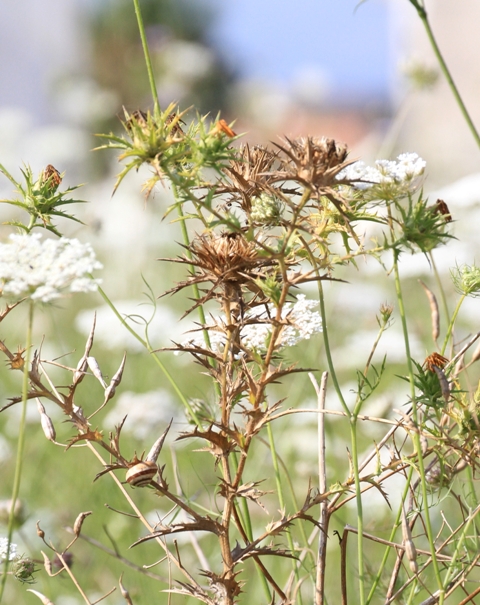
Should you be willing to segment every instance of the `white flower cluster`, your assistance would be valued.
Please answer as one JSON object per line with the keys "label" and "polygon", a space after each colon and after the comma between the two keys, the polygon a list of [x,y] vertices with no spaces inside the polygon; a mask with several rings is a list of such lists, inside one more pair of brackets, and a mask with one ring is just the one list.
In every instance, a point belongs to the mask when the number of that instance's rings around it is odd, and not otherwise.
{"label": "white flower cluster", "polygon": [[[286,303],[283,308],[282,317],[290,322],[290,325],[285,325],[282,330],[277,344],[280,348],[293,346],[304,340],[308,340],[313,335],[322,331],[322,321],[319,312],[315,309],[318,305],[318,301],[310,300],[301,293],[295,303]],[[256,350],[260,352],[266,351],[272,332],[272,323],[267,323],[247,324],[241,331],[241,342],[247,348]],[[217,323],[208,327],[212,350],[222,348],[225,344],[225,333],[216,329],[221,326],[221,320]],[[196,337],[183,343],[204,348],[205,344],[201,333]],[[245,319],[256,319],[260,320],[265,319],[266,314],[262,311],[251,315]],[[276,312],[273,305],[269,305],[270,314],[274,316]]]}
{"label": "white flower cluster", "polygon": [[418,178],[425,172],[426,162],[415,153],[403,153],[397,157],[397,161],[385,160],[377,160],[374,167],[367,166],[360,161],[348,166],[337,175],[337,180],[348,180],[354,183],[357,189],[369,189],[369,196],[373,199],[384,199],[388,200],[406,196],[408,193],[412,193],[416,187]]}
{"label": "white flower cluster", "polygon": [[0,287],[4,295],[20,299],[26,297],[43,302],[48,302],[61,296],[63,292],[82,292],[95,291],[101,281],[88,276],[92,271],[103,268],[101,263],[96,260],[95,254],[90,244],[83,244],[75,239],[61,238],[57,240],[49,239],[41,241],[41,234],[11,234],[9,243],[0,244]]}
{"label": "white flower cluster", "polygon": [[17,545],[13,543],[10,543],[10,547],[7,555],[8,539],[6,538],[0,538],[0,560],[4,560],[8,558],[11,562],[17,555]]}

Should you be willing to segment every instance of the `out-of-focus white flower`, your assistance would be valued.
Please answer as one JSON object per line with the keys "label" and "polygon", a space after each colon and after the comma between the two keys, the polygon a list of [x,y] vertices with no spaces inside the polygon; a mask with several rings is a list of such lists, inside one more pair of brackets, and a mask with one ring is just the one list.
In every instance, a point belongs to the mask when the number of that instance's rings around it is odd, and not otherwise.
{"label": "out-of-focus white flower", "polygon": [[8,542],[8,538],[0,538],[0,560],[4,560],[8,558],[10,561],[17,556],[17,545],[13,543],[10,543],[10,547],[7,555]]}
{"label": "out-of-focus white flower", "polygon": [[72,292],[87,292],[96,290],[101,280],[90,278],[90,272],[103,267],[96,259],[95,254],[90,244],[83,244],[75,239],[61,238],[57,240],[49,239],[41,241],[41,233],[32,234],[11,234],[9,243],[0,244],[0,283],[4,295],[19,299],[26,297],[45,303],[60,297],[65,293]]}
{"label": "out-of-focus white flower", "polygon": [[372,199],[382,199],[389,200],[404,197],[409,193],[413,193],[417,186],[419,177],[425,172],[426,162],[415,153],[403,153],[398,156],[396,160],[377,160],[374,167],[367,166],[362,162],[356,162],[348,166],[338,174],[337,180],[350,180],[357,189],[368,189],[368,197]]}
{"label": "out-of-focus white flower", "polygon": [[[169,308],[158,303],[153,311],[151,304],[135,300],[116,300],[112,302],[118,311],[129,325],[144,339],[145,329],[148,321],[148,334],[149,340],[155,347],[171,345],[171,340],[179,341],[185,330],[190,328],[192,324],[188,322],[186,329],[178,320],[178,316]],[[96,309],[96,319],[95,342],[110,350],[126,349],[135,352],[140,352],[145,350],[142,344],[121,324],[108,305],[102,305]],[[76,328],[88,337],[92,325],[94,309],[80,311],[75,320]]]}
{"label": "out-of-focus white flower", "polygon": [[131,434],[138,439],[143,441],[148,437],[153,437],[156,433],[161,434],[172,417],[179,414],[180,409],[176,407],[172,397],[166,390],[160,389],[140,394],[128,391],[124,392],[119,396],[115,406],[105,418],[106,425],[112,426],[120,424],[124,417],[128,416],[121,432]]}
{"label": "out-of-focus white flower", "polygon": [[[282,314],[283,319],[288,319],[290,325],[283,326],[276,347],[286,347],[293,346],[303,340],[308,340],[313,335],[322,331],[322,321],[319,312],[314,309],[319,305],[318,301],[307,299],[305,295],[300,294],[295,303],[285,303]],[[266,351],[273,328],[272,323],[252,323],[245,325],[241,332],[241,342],[245,347],[261,351]],[[220,319],[216,324],[208,325],[212,349],[217,349],[223,347],[225,343],[225,334],[217,329],[222,323]],[[194,338],[182,343],[205,348],[205,342],[201,333]],[[267,317],[267,313],[261,310],[256,313],[247,316],[246,320],[255,320],[264,321]],[[269,305],[270,316],[275,316],[276,312],[273,305]]]}

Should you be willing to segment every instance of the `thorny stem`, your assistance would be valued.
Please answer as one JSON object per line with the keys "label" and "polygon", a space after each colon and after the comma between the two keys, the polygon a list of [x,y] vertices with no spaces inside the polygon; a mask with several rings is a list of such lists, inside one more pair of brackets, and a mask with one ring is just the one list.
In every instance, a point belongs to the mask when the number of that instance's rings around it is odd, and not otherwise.
{"label": "thorny stem", "polygon": [[[320,503],[320,513],[319,517],[320,526],[317,563],[317,571],[315,587],[315,605],[323,605],[325,601],[325,575],[328,523],[329,522],[328,509],[328,503],[324,501]],[[324,493],[326,490],[326,454],[325,431],[325,418],[323,413],[319,413],[317,422],[318,424],[318,453],[319,475],[319,493]],[[310,374],[311,379],[317,392],[317,406],[319,411],[323,411],[325,407],[326,392],[328,372],[323,372],[320,387],[314,381],[314,377]]]}
{"label": "thorny stem", "polygon": [[359,473],[358,454],[359,456],[356,429],[356,415],[351,413],[343,397],[334,366],[331,354],[326,317],[324,295],[321,281],[318,281],[319,298],[322,321],[322,331],[324,339],[325,349],[329,370],[338,397],[342,406],[350,421],[350,432],[352,448],[352,462],[355,485],[357,516],[358,532],[357,551],[359,575],[359,601],[360,605],[365,604],[365,588],[364,565],[363,542],[363,509]]}
{"label": "thorny stem", "polygon": [[[401,520],[402,508],[407,497],[410,487],[413,475],[413,466],[410,466],[403,494],[402,495],[400,506],[391,531],[388,541],[393,542],[396,531],[400,524]],[[366,605],[369,605],[375,594],[376,589],[380,581],[384,569],[391,551],[389,546],[385,551],[383,557],[369,593],[367,597]],[[399,554],[396,556],[400,556],[400,552]]]}
{"label": "thorny stem", "polygon": [[143,20],[140,8],[139,0],[133,0],[138,27],[143,49],[150,87],[156,115],[160,114],[160,108],[158,98],[158,94],[156,86],[154,73],[150,54]]}
{"label": "thorny stem", "polygon": [[[172,189],[176,202],[177,210],[180,220],[183,239],[187,257],[191,260],[192,259],[192,255],[190,247],[190,240],[183,211],[182,205],[179,201],[177,188],[172,180]],[[206,319],[203,307],[203,305],[199,304],[198,309],[199,318],[202,325],[206,326]],[[207,348],[211,349],[211,343],[209,333],[205,328],[202,332]],[[200,300],[200,292],[198,286],[195,282],[192,286],[195,300]],[[220,396],[220,387],[217,382],[214,382],[214,389],[217,395]],[[213,367],[215,367],[215,360],[209,358],[209,364]],[[194,269],[193,265],[190,265],[190,271],[194,274]]]}
{"label": "thorny stem", "polygon": [[21,481],[25,444],[26,420],[29,380],[29,371],[32,343],[32,336],[34,309],[34,302],[30,300],[29,305],[28,319],[25,350],[25,356],[23,368],[22,395],[22,405],[19,429],[14,479],[12,490],[11,504],[8,521],[6,554],[0,588],[0,604],[2,601],[6,583],[10,550],[15,522],[15,509],[19,494]]}
{"label": "thorny stem", "polygon": [[470,131],[478,147],[480,148],[480,136],[471,118],[445,61],[433,33],[424,5],[423,0],[410,0],[411,4],[415,7],[420,18],[425,28],[429,40],[437,60],[451,90]]}
{"label": "thorny stem", "polygon": [[[124,486],[113,471],[109,471],[108,475],[110,475],[137,516],[149,533],[153,533],[154,529],[142,513],[126,490]],[[155,541],[159,544],[166,554],[169,560],[174,563],[176,567],[180,570],[193,585],[198,586],[194,579],[182,565],[178,559],[173,555],[167,547],[165,542],[159,537],[154,537]],[[85,442],[88,447],[101,463],[104,468],[105,462],[103,458],[90,441]],[[187,512],[191,514],[191,509]]]}

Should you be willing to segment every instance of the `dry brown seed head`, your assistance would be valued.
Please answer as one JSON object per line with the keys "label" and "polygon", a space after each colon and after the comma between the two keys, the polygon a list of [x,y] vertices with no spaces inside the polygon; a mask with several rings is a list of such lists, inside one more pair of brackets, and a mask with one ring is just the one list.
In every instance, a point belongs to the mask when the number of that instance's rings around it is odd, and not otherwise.
{"label": "dry brown seed head", "polygon": [[345,145],[339,144],[334,139],[311,137],[292,140],[286,139],[286,146],[280,148],[288,156],[289,160],[285,165],[286,178],[296,179],[317,189],[321,188],[330,187],[338,183],[336,176],[347,164],[348,149]]}
{"label": "dry brown seed head", "polygon": [[81,512],[77,517],[74,523],[73,530],[75,536],[77,537],[80,535],[83,523],[86,517],[92,514],[92,511],[89,511],[85,512]]}
{"label": "dry brown seed head", "polygon": [[259,195],[266,190],[268,190],[269,184],[274,181],[274,173],[270,172],[278,155],[266,147],[260,146],[250,147],[248,144],[241,147],[236,160],[232,160],[230,166],[226,169],[231,179],[233,187],[228,190],[234,193],[240,193],[244,199],[244,202],[248,202],[249,197]]}
{"label": "dry brown seed head", "polygon": [[426,367],[431,373],[435,372],[434,368],[435,366],[438,368],[443,369],[449,360],[438,353],[434,352],[427,357],[424,362],[423,367]]}
{"label": "dry brown seed head", "polygon": [[241,233],[225,233],[219,236],[212,235],[206,236],[202,235],[192,242],[191,249],[200,267],[206,272],[212,273],[214,277],[222,277],[236,281],[245,281],[237,272],[242,271],[246,271],[258,265],[259,258],[255,243],[247,241]]}

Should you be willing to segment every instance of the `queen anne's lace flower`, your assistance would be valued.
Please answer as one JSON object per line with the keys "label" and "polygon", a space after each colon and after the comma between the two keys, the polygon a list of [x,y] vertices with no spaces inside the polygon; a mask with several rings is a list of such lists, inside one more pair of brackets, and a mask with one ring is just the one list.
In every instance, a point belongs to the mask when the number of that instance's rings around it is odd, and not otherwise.
{"label": "queen anne's lace flower", "polygon": [[[285,303],[282,315],[284,319],[288,319],[290,325],[285,325],[282,330],[276,348],[293,346],[303,340],[308,340],[313,335],[322,331],[322,321],[319,312],[314,310],[318,305],[318,301],[306,299],[305,295],[300,294],[295,303]],[[246,325],[241,331],[241,341],[244,347],[262,352],[266,351],[272,332],[272,323],[255,323]],[[208,326],[211,345],[214,350],[224,346],[225,342],[225,333],[216,329],[222,325],[220,321],[215,325]],[[199,335],[193,339],[189,339],[185,344],[201,347],[205,347],[203,336]],[[260,321],[265,313],[260,312],[245,319],[256,319]],[[275,306],[270,305],[270,315],[275,316]]]}
{"label": "queen anne's lace flower", "polygon": [[424,172],[427,163],[415,153],[403,153],[398,156],[396,161],[386,160],[377,160],[374,167],[367,166],[362,162],[356,162],[348,166],[337,176],[338,180],[347,180],[354,184],[357,189],[369,189],[369,197],[380,199],[392,199],[406,196],[408,193],[412,193],[416,187],[419,178]]}
{"label": "queen anne's lace flower", "polygon": [[29,297],[34,301],[48,302],[60,297],[66,292],[82,292],[95,291],[101,281],[90,277],[91,272],[102,267],[101,263],[96,260],[95,254],[90,244],[83,244],[75,239],[61,238],[57,240],[49,239],[41,241],[41,234],[11,234],[9,243],[0,244],[0,282],[3,295],[18,299]]}
{"label": "queen anne's lace flower", "polygon": [[10,543],[10,547],[7,555],[8,542],[8,538],[0,538],[0,560],[4,560],[8,558],[10,561],[16,557],[17,553],[17,545],[13,543]]}

